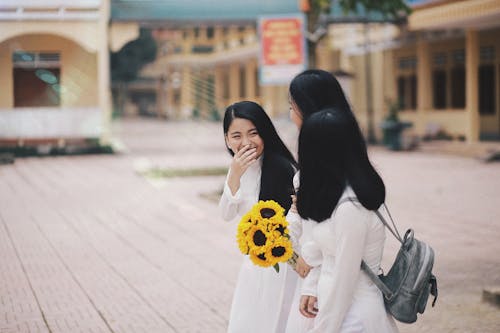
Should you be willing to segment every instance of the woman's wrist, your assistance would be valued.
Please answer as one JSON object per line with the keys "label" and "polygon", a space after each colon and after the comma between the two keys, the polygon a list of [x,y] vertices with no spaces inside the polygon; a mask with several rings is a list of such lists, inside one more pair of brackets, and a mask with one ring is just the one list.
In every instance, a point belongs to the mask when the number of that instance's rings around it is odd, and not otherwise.
{"label": "woman's wrist", "polygon": [[233,196],[236,195],[237,191],[238,191],[240,184],[239,179],[235,181],[228,180],[228,186]]}
{"label": "woman's wrist", "polygon": [[297,260],[299,256],[298,255],[296,252],[293,252],[292,257],[286,262],[289,264],[295,269],[295,268],[297,264]]}

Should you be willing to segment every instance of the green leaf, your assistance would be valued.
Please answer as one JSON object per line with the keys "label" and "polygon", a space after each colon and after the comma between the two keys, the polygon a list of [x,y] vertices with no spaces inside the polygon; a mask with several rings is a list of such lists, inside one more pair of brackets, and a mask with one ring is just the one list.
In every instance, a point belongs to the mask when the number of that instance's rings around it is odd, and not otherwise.
{"label": "green leaf", "polygon": [[278,274],[279,272],[279,265],[277,262],[274,266],[273,264],[273,267]]}

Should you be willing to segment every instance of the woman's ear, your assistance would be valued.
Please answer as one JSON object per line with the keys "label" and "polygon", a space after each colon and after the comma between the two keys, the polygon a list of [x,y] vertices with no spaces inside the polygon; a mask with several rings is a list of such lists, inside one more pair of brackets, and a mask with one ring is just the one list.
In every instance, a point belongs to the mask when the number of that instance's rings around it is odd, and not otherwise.
{"label": "woman's ear", "polygon": [[225,141],[226,147],[230,150],[234,152],[230,146],[229,144],[227,135],[225,135]]}

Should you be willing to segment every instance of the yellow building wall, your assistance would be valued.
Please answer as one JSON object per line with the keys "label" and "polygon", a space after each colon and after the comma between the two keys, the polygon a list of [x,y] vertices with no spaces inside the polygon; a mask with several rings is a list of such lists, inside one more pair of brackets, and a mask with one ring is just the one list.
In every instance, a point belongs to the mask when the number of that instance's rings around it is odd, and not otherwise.
{"label": "yellow building wall", "polygon": [[[350,103],[361,128],[366,136],[368,135],[369,119],[370,119],[369,112],[371,112],[372,127],[376,138],[381,138],[381,134],[380,125],[387,112],[385,104],[387,74],[384,70],[385,59],[382,50],[368,55],[357,55],[350,58],[352,69],[355,75],[351,84],[350,95],[351,93]],[[368,75],[367,70],[370,70],[370,82],[367,84]],[[367,88],[371,90],[371,98],[368,94]]]}
{"label": "yellow building wall", "polygon": [[[365,134],[367,133],[368,123],[368,97],[366,80],[367,80],[366,64],[367,58],[370,63],[371,79],[370,89],[372,90],[371,99],[371,106],[373,118],[373,128],[377,139],[382,139],[382,132],[380,125],[389,112],[389,103],[397,101],[397,87],[396,83],[397,67],[397,59],[401,57],[416,56],[414,47],[374,52],[368,58],[363,55],[358,55],[349,57],[349,62],[355,75],[352,83],[350,103],[361,127]],[[438,123],[451,134],[463,134],[467,119],[464,110],[446,110],[434,111],[430,109],[424,110],[407,111],[403,110],[398,114],[403,121],[409,121],[413,123],[413,131],[417,134],[421,135],[425,134],[427,124],[432,123]],[[448,48],[456,46],[451,42]]]}
{"label": "yellow building wall", "polygon": [[[413,111],[403,110],[399,115],[402,120],[413,122],[416,134],[421,135],[425,135],[429,126],[438,125],[447,133],[454,136],[461,136],[465,135],[470,121],[466,114],[465,108],[461,109],[445,109],[437,110],[433,108],[432,85],[432,74],[429,82],[421,82],[421,84],[426,84],[430,87],[429,92],[432,96],[428,96],[430,103],[429,107]],[[494,46],[496,56],[495,60],[488,63],[495,64],[496,90],[495,96],[496,106],[495,115],[480,115],[480,133],[499,133],[500,129],[500,40],[497,38],[500,33],[500,29],[479,32],[479,47],[490,46]],[[387,51],[384,57],[386,62],[386,71],[391,68],[387,63],[393,63],[392,68],[393,74],[386,74],[386,80],[392,83],[393,87],[385,89],[385,94],[395,99],[397,95],[396,79],[398,71],[397,66],[398,59],[402,57],[415,56],[418,62],[421,62],[417,55],[417,51],[413,46],[392,51]],[[438,53],[445,53],[447,56],[447,61],[450,62],[450,56],[452,51],[461,49],[465,51],[465,37],[449,39],[429,42],[429,64],[431,74],[434,66],[433,61],[434,55]],[[417,91],[417,95],[422,94],[422,91]],[[417,74],[418,80],[422,79]],[[485,63],[479,60],[479,64]]]}
{"label": "yellow building wall", "polygon": [[316,68],[325,70],[329,71],[340,68],[340,57],[338,56],[339,52],[335,52],[335,51],[331,49],[327,39],[321,40],[318,45],[316,49]]}
{"label": "yellow building wall", "polygon": [[109,38],[110,50],[114,52],[118,51],[127,43],[138,38],[139,36],[139,24],[135,22],[113,22],[109,28]]}
{"label": "yellow building wall", "polygon": [[373,93],[372,91],[372,101],[373,123],[373,127],[375,134],[376,138],[381,138],[381,134],[380,125],[387,113],[387,109],[386,100],[387,98],[385,93],[387,81],[384,77],[386,75],[384,72],[384,65],[385,63],[384,54],[381,50],[377,52],[374,52],[371,56],[371,63],[370,67],[372,72],[371,76]]}
{"label": "yellow building wall", "polygon": [[28,52],[59,52],[61,61],[60,73],[61,95],[61,107],[93,107],[98,106],[97,75],[97,55],[87,52],[81,47],[73,42],[61,37],[50,35],[33,35],[23,35],[0,43],[0,75],[2,82],[0,92],[0,107],[5,108],[13,108],[14,101],[12,55],[14,51],[22,50]]}
{"label": "yellow building wall", "polygon": [[357,55],[350,58],[350,62],[355,76],[351,85],[351,99],[350,101],[352,109],[355,114],[360,126],[364,133],[366,133],[367,125],[367,109],[366,86],[366,76],[364,56],[362,55]]}

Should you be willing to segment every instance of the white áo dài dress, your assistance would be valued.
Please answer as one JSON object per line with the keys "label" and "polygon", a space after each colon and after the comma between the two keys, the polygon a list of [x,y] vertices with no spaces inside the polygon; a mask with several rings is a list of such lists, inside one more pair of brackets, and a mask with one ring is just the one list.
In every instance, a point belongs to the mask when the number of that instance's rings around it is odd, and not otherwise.
{"label": "white \u00e1o d\u00e0i dress", "polygon": [[[306,224],[313,224],[311,237],[302,247],[302,255],[305,261],[313,267],[309,274],[304,280],[301,294],[317,296],[319,310],[314,321],[314,328],[308,332],[323,333],[337,333],[341,332],[358,333],[397,333],[398,329],[391,315],[386,312],[382,294],[378,288],[360,268],[362,258],[374,272],[379,272],[385,241],[385,228],[374,212],[366,209],[358,202],[347,201],[338,205],[330,218],[320,223],[309,220],[302,221]],[[356,198],[354,191],[348,186],[339,201],[347,197]]]}
{"label": "white \u00e1o d\u00e0i dress", "polygon": [[[257,266],[250,261],[249,257],[241,255],[243,261],[234,292],[227,333],[281,333],[285,331],[286,324],[298,275],[293,270],[287,263],[280,263],[280,269],[278,274],[271,266],[266,268]],[[219,205],[224,220],[235,222],[235,231],[242,216],[247,213],[258,200],[260,189],[261,170],[262,156],[257,162],[251,165],[242,176],[240,180],[240,187],[234,196],[231,192],[226,181]],[[236,238],[235,239],[235,247],[237,247]]]}
{"label": "white \u00e1o d\u00e0i dress", "polygon": [[[303,220],[297,212],[289,211],[286,218],[289,224],[288,228],[294,251],[299,255],[301,255],[301,245],[308,243],[311,238],[312,229],[316,223],[308,220]],[[307,333],[313,326],[314,322],[314,318],[308,318],[302,315],[299,310],[300,300],[303,280],[300,276],[297,281],[293,299],[288,318],[285,333]],[[293,182],[296,193],[299,187],[299,172],[297,172],[294,177]]]}

